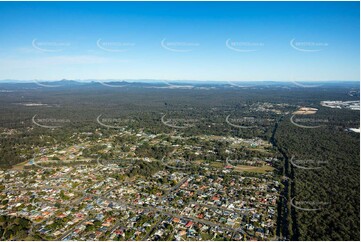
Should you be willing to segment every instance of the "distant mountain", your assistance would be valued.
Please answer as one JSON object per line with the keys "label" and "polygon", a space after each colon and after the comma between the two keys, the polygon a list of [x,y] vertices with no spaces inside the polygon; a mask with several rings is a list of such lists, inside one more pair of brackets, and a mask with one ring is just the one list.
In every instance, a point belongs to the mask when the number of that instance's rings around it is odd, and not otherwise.
{"label": "distant mountain", "polygon": [[228,81],[209,81],[173,80],[160,80],[152,79],[130,80],[90,80],[92,79],[84,80],[72,80],[64,79],[57,81],[51,81],[43,80],[39,81],[35,80],[13,80],[7,79],[0,81],[0,87],[4,88],[8,87],[17,88],[21,87],[28,88],[43,88],[66,87],[78,87],[76,86],[89,87],[134,87],[161,88],[166,88],[170,89],[181,88],[185,89],[196,88],[250,88],[254,89],[261,88],[279,87],[284,88],[316,88],[339,87],[359,89],[360,83],[356,81],[334,81],[304,82],[266,81],[244,81],[240,82]]}

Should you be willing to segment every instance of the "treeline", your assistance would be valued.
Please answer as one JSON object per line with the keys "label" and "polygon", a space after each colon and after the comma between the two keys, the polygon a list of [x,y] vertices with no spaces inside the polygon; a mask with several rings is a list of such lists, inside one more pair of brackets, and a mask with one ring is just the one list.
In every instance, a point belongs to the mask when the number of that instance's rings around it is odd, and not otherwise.
{"label": "treeline", "polygon": [[134,163],[134,165],[129,169],[129,173],[128,173],[130,177],[136,176],[138,175],[148,177],[152,175],[158,171],[164,169],[164,164],[161,163],[163,162],[157,161],[153,162],[149,162],[138,160],[137,159]]}
{"label": "treeline", "polygon": [[[359,134],[344,131],[344,127],[336,125],[310,129],[297,127],[289,122],[288,116],[280,124],[275,137],[279,146],[283,149],[288,160],[284,169],[289,179],[287,208],[291,210],[288,217],[289,238],[293,240],[360,240],[360,218],[359,214],[360,204],[360,151],[359,147],[360,141]],[[347,116],[342,116],[343,110],[332,110],[336,120],[347,120]],[[348,111],[348,116],[353,114]]]}

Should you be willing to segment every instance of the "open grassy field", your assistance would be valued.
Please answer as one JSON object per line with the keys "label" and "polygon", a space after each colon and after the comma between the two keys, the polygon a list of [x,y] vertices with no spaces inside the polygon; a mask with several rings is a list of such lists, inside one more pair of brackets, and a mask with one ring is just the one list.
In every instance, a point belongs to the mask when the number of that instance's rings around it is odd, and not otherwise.
{"label": "open grassy field", "polygon": [[241,172],[245,171],[252,172],[264,173],[266,172],[273,171],[274,169],[273,167],[266,165],[260,167],[252,166],[240,165],[238,165],[234,167],[234,171]]}
{"label": "open grassy field", "polygon": [[21,163],[17,164],[12,167],[12,169],[17,170],[23,170],[24,166],[28,164],[29,163],[28,159],[27,161],[25,161]]}

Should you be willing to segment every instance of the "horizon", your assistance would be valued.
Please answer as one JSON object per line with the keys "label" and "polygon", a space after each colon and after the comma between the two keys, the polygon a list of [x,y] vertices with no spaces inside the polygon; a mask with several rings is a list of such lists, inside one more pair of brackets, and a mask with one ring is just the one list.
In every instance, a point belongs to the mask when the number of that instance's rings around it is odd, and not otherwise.
{"label": "horizon", "polygon": [[[22,80],[8,79],[4,79],[0,81],[0,83],[6,83],[8,84],[12,82],[15,83],[24,83],[47,82],[63,82],[61,81],[68,82],[89,83],[101,81],[112,82],[136,82],[140,83],[145,82],[143,83],[161,82],[168,81],[174,83],[180,82],[189,83],[227,83],[231,82],[238,83],[248,83],[257,82],[262,83],[260,82],[291,83],[297,81],[289,80],[256,80],[254,81],[250,80],[238,81],[216,80],[180,80],[158,79],[79,79],[69,79],[47,80]],[[301,80],[297,82],[314,83],[337,83],[360,82],[357,80],[321,80],[323,81],[317,80]]]}

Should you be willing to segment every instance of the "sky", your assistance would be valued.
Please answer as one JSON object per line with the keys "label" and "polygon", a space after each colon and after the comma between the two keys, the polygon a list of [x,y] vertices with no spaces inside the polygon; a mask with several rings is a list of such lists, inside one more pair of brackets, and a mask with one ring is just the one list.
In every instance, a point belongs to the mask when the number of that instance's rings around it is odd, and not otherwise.
{"label": "sky", "polygon": [[71,79],[76,80],[99,79],[135,80],[142,79],[216,81],[328,81],[333,80],[346,81],[359,81],[360,71],[360,23],[359,2],[0,2],[0,80],[52,80]]}

